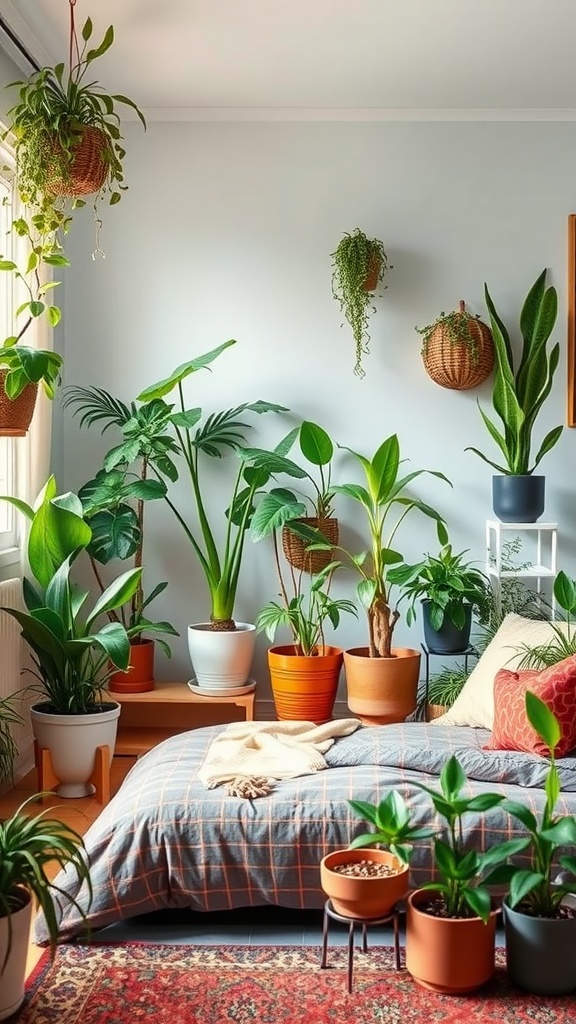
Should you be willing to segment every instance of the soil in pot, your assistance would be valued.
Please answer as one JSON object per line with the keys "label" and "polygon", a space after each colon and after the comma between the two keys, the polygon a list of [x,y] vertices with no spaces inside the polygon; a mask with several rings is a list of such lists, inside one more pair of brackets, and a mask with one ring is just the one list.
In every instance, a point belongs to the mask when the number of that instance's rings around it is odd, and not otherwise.
{"label": "soil in pot", "polygon": [[408,890],[409,868],[388,851],[377,849],[344,849],[327,854],[321,861],[321,885],[336,912],[355,919],[382,917],[391,912],[398,901],[406,896]]}

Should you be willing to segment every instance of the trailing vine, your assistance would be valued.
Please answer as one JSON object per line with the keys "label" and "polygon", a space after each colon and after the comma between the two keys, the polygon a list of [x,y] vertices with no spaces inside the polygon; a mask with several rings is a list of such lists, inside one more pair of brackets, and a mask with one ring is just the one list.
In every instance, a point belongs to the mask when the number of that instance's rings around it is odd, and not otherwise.
{"label": "trailing vine", "polygon": [[422,355],[426,354],[429,342],[437,329],[444,330],[446,338],[450,344],[466,344],[470,350],[470,357],[473,364],[477,364],[480,357],[479,336],[478,325],[482,323],[478,314],[471,314],[466,310],[464,301],[460,300],[459,309],[447,313],[442,311],[433,323],[423,327],[415,327],[416,331],[423,336]]}
{"label": "trailing vine", "polygon": [[[353,372],[362,379],[366,374],[362,366],[362,356],[369,353],[370,334],[368,329],[370,316],[376,311],[373,294],[376,289],[382,282],[386,273],[391,266],[381,240],[368,238],[358,227],[353,233],[346,233],[331,256],[333,268],[332,277],[332,292],[352,330],[356,348],[356,360]],[[378,269],[374,284],[368,279]]]}

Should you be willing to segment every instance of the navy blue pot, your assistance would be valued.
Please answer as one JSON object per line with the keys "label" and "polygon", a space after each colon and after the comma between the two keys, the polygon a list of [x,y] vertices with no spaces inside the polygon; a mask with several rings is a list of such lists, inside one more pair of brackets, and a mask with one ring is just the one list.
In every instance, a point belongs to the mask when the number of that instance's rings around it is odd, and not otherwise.
{"label": "navy blue pot", "polygon": [[445,615],[440,630],[435,630],[430,622],[429,601],[425,599],[422,604],[424,635],[426,646],[431,653],[446,654],[453,654],[462,653],[468,648],[470,641],[472,614],[472,605],[467,605],[465,609],[465,622],[462,629],[458,629],[450,619]]}
{"label": "navy blue pot", "polygon": [[545,502],[545,477],[528,474],[516,476],[512,475],[492,476],[492,486],[493,512],[500,521],[510,523],[535,523],[544,512]]}

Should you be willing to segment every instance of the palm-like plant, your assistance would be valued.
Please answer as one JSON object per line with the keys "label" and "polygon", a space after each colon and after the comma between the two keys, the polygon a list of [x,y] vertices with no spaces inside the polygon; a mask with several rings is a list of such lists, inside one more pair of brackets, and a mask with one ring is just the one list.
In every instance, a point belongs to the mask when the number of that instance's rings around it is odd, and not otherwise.
{"label": "palm-like plant", "polygon": [[[293,477],[304,478],[305,472],[284,456],[293,439],[286,439],[272,452],[249,448],[246,442],[247,432],[253,427],[244,417],[249,413],[259,414],[288,411],[283,407],[262,401],[247,403],[208,416],[202,424],[202,408],[188,408],[183,386],[186,379],[201,369],[206,368],[236,341],[230,341],[176,368],[169,377],[145,389],[130,407],[92,388],[88,396],[78,390],[69,394],[69,405],[76,404],[81,415],[81,424],[103,423],[103,431],[113,424],[122,430],[123,440],[106,455],[105,467],[110,470],[128,465],[138,458],[145,459],[149,471],[165,489],[163,496],[190,543],[204,573],[211,600],[210,617],[215,629],[235,629],[233,613],[246,536],[254,510],[254,499],[273,473],[285,473]],[[219,540],[217,529],[212,524],[205,497],[202,467],[205,458],[221,458],[230,452],[237,456],[229,505],[223,517],[223,540]],[[177,507],[170,494],[169,484],[178,481],[181,463],[184,467],[190,484],[189,498],[196,514],[196,522],[190,522],[189,516]],[[175,390],[178,395],[177,405],[168,404],[164,399]]]}

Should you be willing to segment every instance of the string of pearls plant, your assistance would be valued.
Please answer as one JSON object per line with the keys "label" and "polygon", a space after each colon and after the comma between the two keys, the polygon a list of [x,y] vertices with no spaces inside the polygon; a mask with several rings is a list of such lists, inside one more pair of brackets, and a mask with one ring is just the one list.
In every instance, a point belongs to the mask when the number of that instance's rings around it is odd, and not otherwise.
{"label": "string of pearls plant", "polygon": [[376,308],[373,294],[391,267],[383,244],[380,240],[368,237],[358,228],[351,233],[346,233],[331,256],[332,260],[332,295],[339,302],[342,313],[351,328],[356,348],[355,375],[362,378],[366,375],[361,362],[363,355],[368,354],[370,341],[369,321]]}

